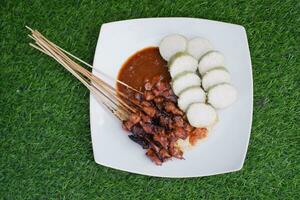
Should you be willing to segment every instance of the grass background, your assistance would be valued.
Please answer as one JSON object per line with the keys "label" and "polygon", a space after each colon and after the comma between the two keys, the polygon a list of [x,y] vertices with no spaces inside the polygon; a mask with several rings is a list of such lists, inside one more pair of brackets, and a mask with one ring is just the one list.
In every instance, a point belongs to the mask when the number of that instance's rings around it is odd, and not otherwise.
{"label": "grass background", "polygon": [[[296,0],[272,1],[226,1],[168,0],[164,1],[152,0],[128,1],[67,1],[55,0],[39,1],[28,0],[5,1],[1,0],[0,5],[0,199],[201,199],[300,199],[300,165],[299,161],[300,131],[299,125],[300,75],[300,2]],[[186,179],[164,179],[131,174],[96,165],[93,160],[89,124],[89,94],[83,86],[55,62],[28,46],[27,32],[23,26],[28,25],[41,31],[52,40],[92,64],[99,29],[102,23],[133,18],[179,16],[211,19],[244,25],[247,31],[253,66],[254,88],[254,113],[252,133],[246,161],[243,169],[239,172],[209,177]]]}

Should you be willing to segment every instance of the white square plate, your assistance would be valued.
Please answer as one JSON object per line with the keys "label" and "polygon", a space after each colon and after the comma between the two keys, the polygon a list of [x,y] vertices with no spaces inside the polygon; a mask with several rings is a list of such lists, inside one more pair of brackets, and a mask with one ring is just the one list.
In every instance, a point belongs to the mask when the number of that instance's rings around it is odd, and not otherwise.
{"label": "white square plate", "polygon": [[211,41],[216,50],[221,51],[225,56],[227,67],[232,76],[232,82],[238,91],[238,100],[230,107],[219,112],[219,121],[210,133],[209,137],[184,154],[185,160],[180,160],[174,159],[165,163],[161,166],[157,166],[146,157],[143,149],[128,138],[128,133],[122,130],[120,122],[113,116],[109,113],[91,96],[90,101],[90,119],[94,158],[97,163],[109,167],[125,171],[152,176],[167,177],[192,177],[213,175],[240,170],[242,168],[246,155],[251,130],[253,101],[252,70],[249,50],[246,33],[243,26],[214,21],[191,18],[148,18],[144,19],[138,19],[121,21],[104,24],[101,27],[100,33],[94,59],[94,67],[116,78],[120,68],[130,55],[145,47],[152,46],[157,46],[162,38],[169,34],[176,33],[181,34],[189,38],[200,36],[206,38]]}

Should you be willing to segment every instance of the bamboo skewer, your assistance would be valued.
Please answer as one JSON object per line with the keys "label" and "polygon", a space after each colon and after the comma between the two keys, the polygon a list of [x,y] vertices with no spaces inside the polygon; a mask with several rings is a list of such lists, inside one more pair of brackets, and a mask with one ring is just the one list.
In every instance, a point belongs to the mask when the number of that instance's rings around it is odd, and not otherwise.
{"label": "bamboo skewer", "polygon": [[[42,38],[50,44],[54,46],[68,55],[82,63],[104,76],[115,81],[128,88],[138,93],[142,94],[142,93],[134,88],[123,82],[117,79],[113,79],[112,77],[101,71],[93,67],[93,66],[79,58],[69,52],[58,46],[50,41],[37,31],[36,31]],[[33,31],[30,27],[26,26],[25,27],[31,31]],[[33,38],[29,35],[29,37]]]}
{"label": "bamboo skewer", "polygon": [[[115,92],[115,88],[114,88],[100,79],[93,76],[93,74],[88,71],[80,66],[76,63],[74,62],[69,58],[63,54],[61,55],[64,56],[64,57],[72,62],[73,62],[74,65],[77,66],[81,73],[83,73],[88,76],[92,76],[92,78],[91,79],[97,82],[101,85],[103,84],[106,87],[113,92]],[[30,44],[30,45],[48,55],[50,54],[44,51],[48,51],[46,49],[42,47],[44,49],[42,50],[38,47],[32,44]],[[119,95],[127,99],[127,97],[124,93],[120,92],[118,92]],[[128,88],[132,90],[136,91],[141,94],[142,94],[141,92],[136,90],[130,86]],[[121,103],[126,106],[126,105],[122,99],[120,98],[118,98]],[[37,30],[36,32],[37,34],[44,39],[46,37],[43,37]],[[140,106],[135,104],[135,102],[130,101],[130,98],[129,101],[133,104],[138,107],[140,107]],[[36,42],[36,38],[33,37],[29,35],[29,37],[35,40]],[[134,109],[130,109],[132,112],[136,112],[136,110]],[[47,42],[50,43],[52,45],[53,43],[51,42]],[[127,84],[123,83],[124,86],[127,86],[125,85]],[[57,46],[55,45],[55,47],[59,47]],[[49,56],[53,57],[52,55]]]}
{"label": "bamboo skewer", "polygon": [[[66,55],[68,55],[80,62],[90,67],[95,70],[92,66],[68,52],[61,48],[56,45],[44,37],[41,33],[26,26],[31,32],[30,38],[34,40],[36,44],[29,43],[31,44],[29,45],[38,50],[51,57],[59,63],[89,89],[94,95],[98,101],[99,101],[117,117],[121,120],[125,120],[130,113],[134,113],[138,111],[139,106],[135,107],[128,105],[120,96],[124,97],[128,99],[126,95],[120,92],[117,92],[116,89],[75,62],[71,58]],[[122,82],[116,79],[115,81],[132,90],[136,92],[141,93],[141,92]],[[101,74],[111,78],[105,74],[97,70]]]}
{"label": "bamboo skewer", "polygon": [[[82,74],[86,77],[87,77],[91,80],[95,82],[100,86],[105,88],[106,89],[108,88],[107,92],[111,95],[115,95],[111,93],[111,90],[115,91],[113,90],[116,90],[109,85],[104,82],[100,79],[95,76],[90,72],[87,70],[83,68],[66,56],[62,54],[61,56],[65,58],[68,62],[73,65],[74,69]],[[122,104],[120,105],[126,107],[126,109],[128,109],[133,112],[137,112],[135,110],[131,108],[117,95],[113,96]],[[60,53],[59,51],[58,53]],[[108,96],[107,98],[109,98]],[[113,100],[112,102],[114,102]]]}
{"label": "bamboo skewer", "polygon": [[[111,92],[115,92],[115,88],[114,88],[97,77],[92,74],[92,73],[87,70],[83,68],[73,61],[68,57],[58,50],[56,49],[52,49],[55,51],[67,60],[71,62],[72,65],[74,65],[78,71],[86,76],[90,79],[96,82],[100,85],[105,87],[105,88],[110,90],[110,95],[111,93]],[[115,95],[118,101],[120,101],[121,104],[126,107],[133,112],[136,112],[136,110],[129,107],[126,104],[118,95],[114,94],[112,95]],[[44,39],[44,38],[40,33],[36,31],[37,35],[41,38]],[[127,96],[120,92],[119,93],[120,95],[124,97],[128,97]],[[44,44],[46,43],[41,42]],[[34,38],[35,40],[37,39],[35,38]],[[52,44],[54,43],[49,43]]]}
{"label": "bamboo skewer", "polygon": [[[68,65],[55,57],[53,57],[53,58],[67,69],[80,81],[94,94],[96,94],[95,96],[98,101],[99,99],[98,95],[101,95],[98,90],[94,87],[90,85],[89,84],[87,80],[79,74],[76,73],[73,69],[68,67]],[[122,120],[123,116],[122,118],[118,113],[116,113],[112,106],[107,102],[102,99],[101,98],[101,102],[112,112],[114,112],[119,119]],[[51,54],[44,52],[49,55]]]}

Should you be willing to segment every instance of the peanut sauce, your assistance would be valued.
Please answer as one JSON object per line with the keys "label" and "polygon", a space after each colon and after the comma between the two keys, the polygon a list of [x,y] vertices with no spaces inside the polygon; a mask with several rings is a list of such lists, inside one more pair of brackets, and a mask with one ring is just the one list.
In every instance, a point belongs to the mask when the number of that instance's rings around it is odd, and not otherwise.
{"label": "peanut sauce", "polygon": [[[140,91],[143,91],[144,89],[145,82],[152,80],[153,77],[160,75],[164,81],[168,81],[172,80],[168,71],[167,63],[160,55],[158,47],[147,47],[135,53],[131,56],[128,59],[122,66],[119,72],[118,76],[118,80],[123,82]],[[121,84],[117,83],[117,90],[121,92],[130,96],[128,89]]]}

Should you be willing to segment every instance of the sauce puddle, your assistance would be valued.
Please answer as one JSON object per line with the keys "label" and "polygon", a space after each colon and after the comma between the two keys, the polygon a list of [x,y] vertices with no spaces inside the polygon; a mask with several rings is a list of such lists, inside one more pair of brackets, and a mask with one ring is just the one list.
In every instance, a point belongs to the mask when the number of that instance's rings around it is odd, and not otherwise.
{"label": "sauce puddle", "polygon": [[[121,81],[140,91],[144,92],[144,86],[147,81],[152,80],[152,78],[159,75],[162,76],[163,80],[169,82],[171,79],[170,75],[168,71],[167,61],[164,60],[160,55],[158,47],[148,47],[138,51],[129,57],[126,62],[122,65],[117,78]],[[119,83],[117,83],[117,90],[131,97],[131,91]]]}

